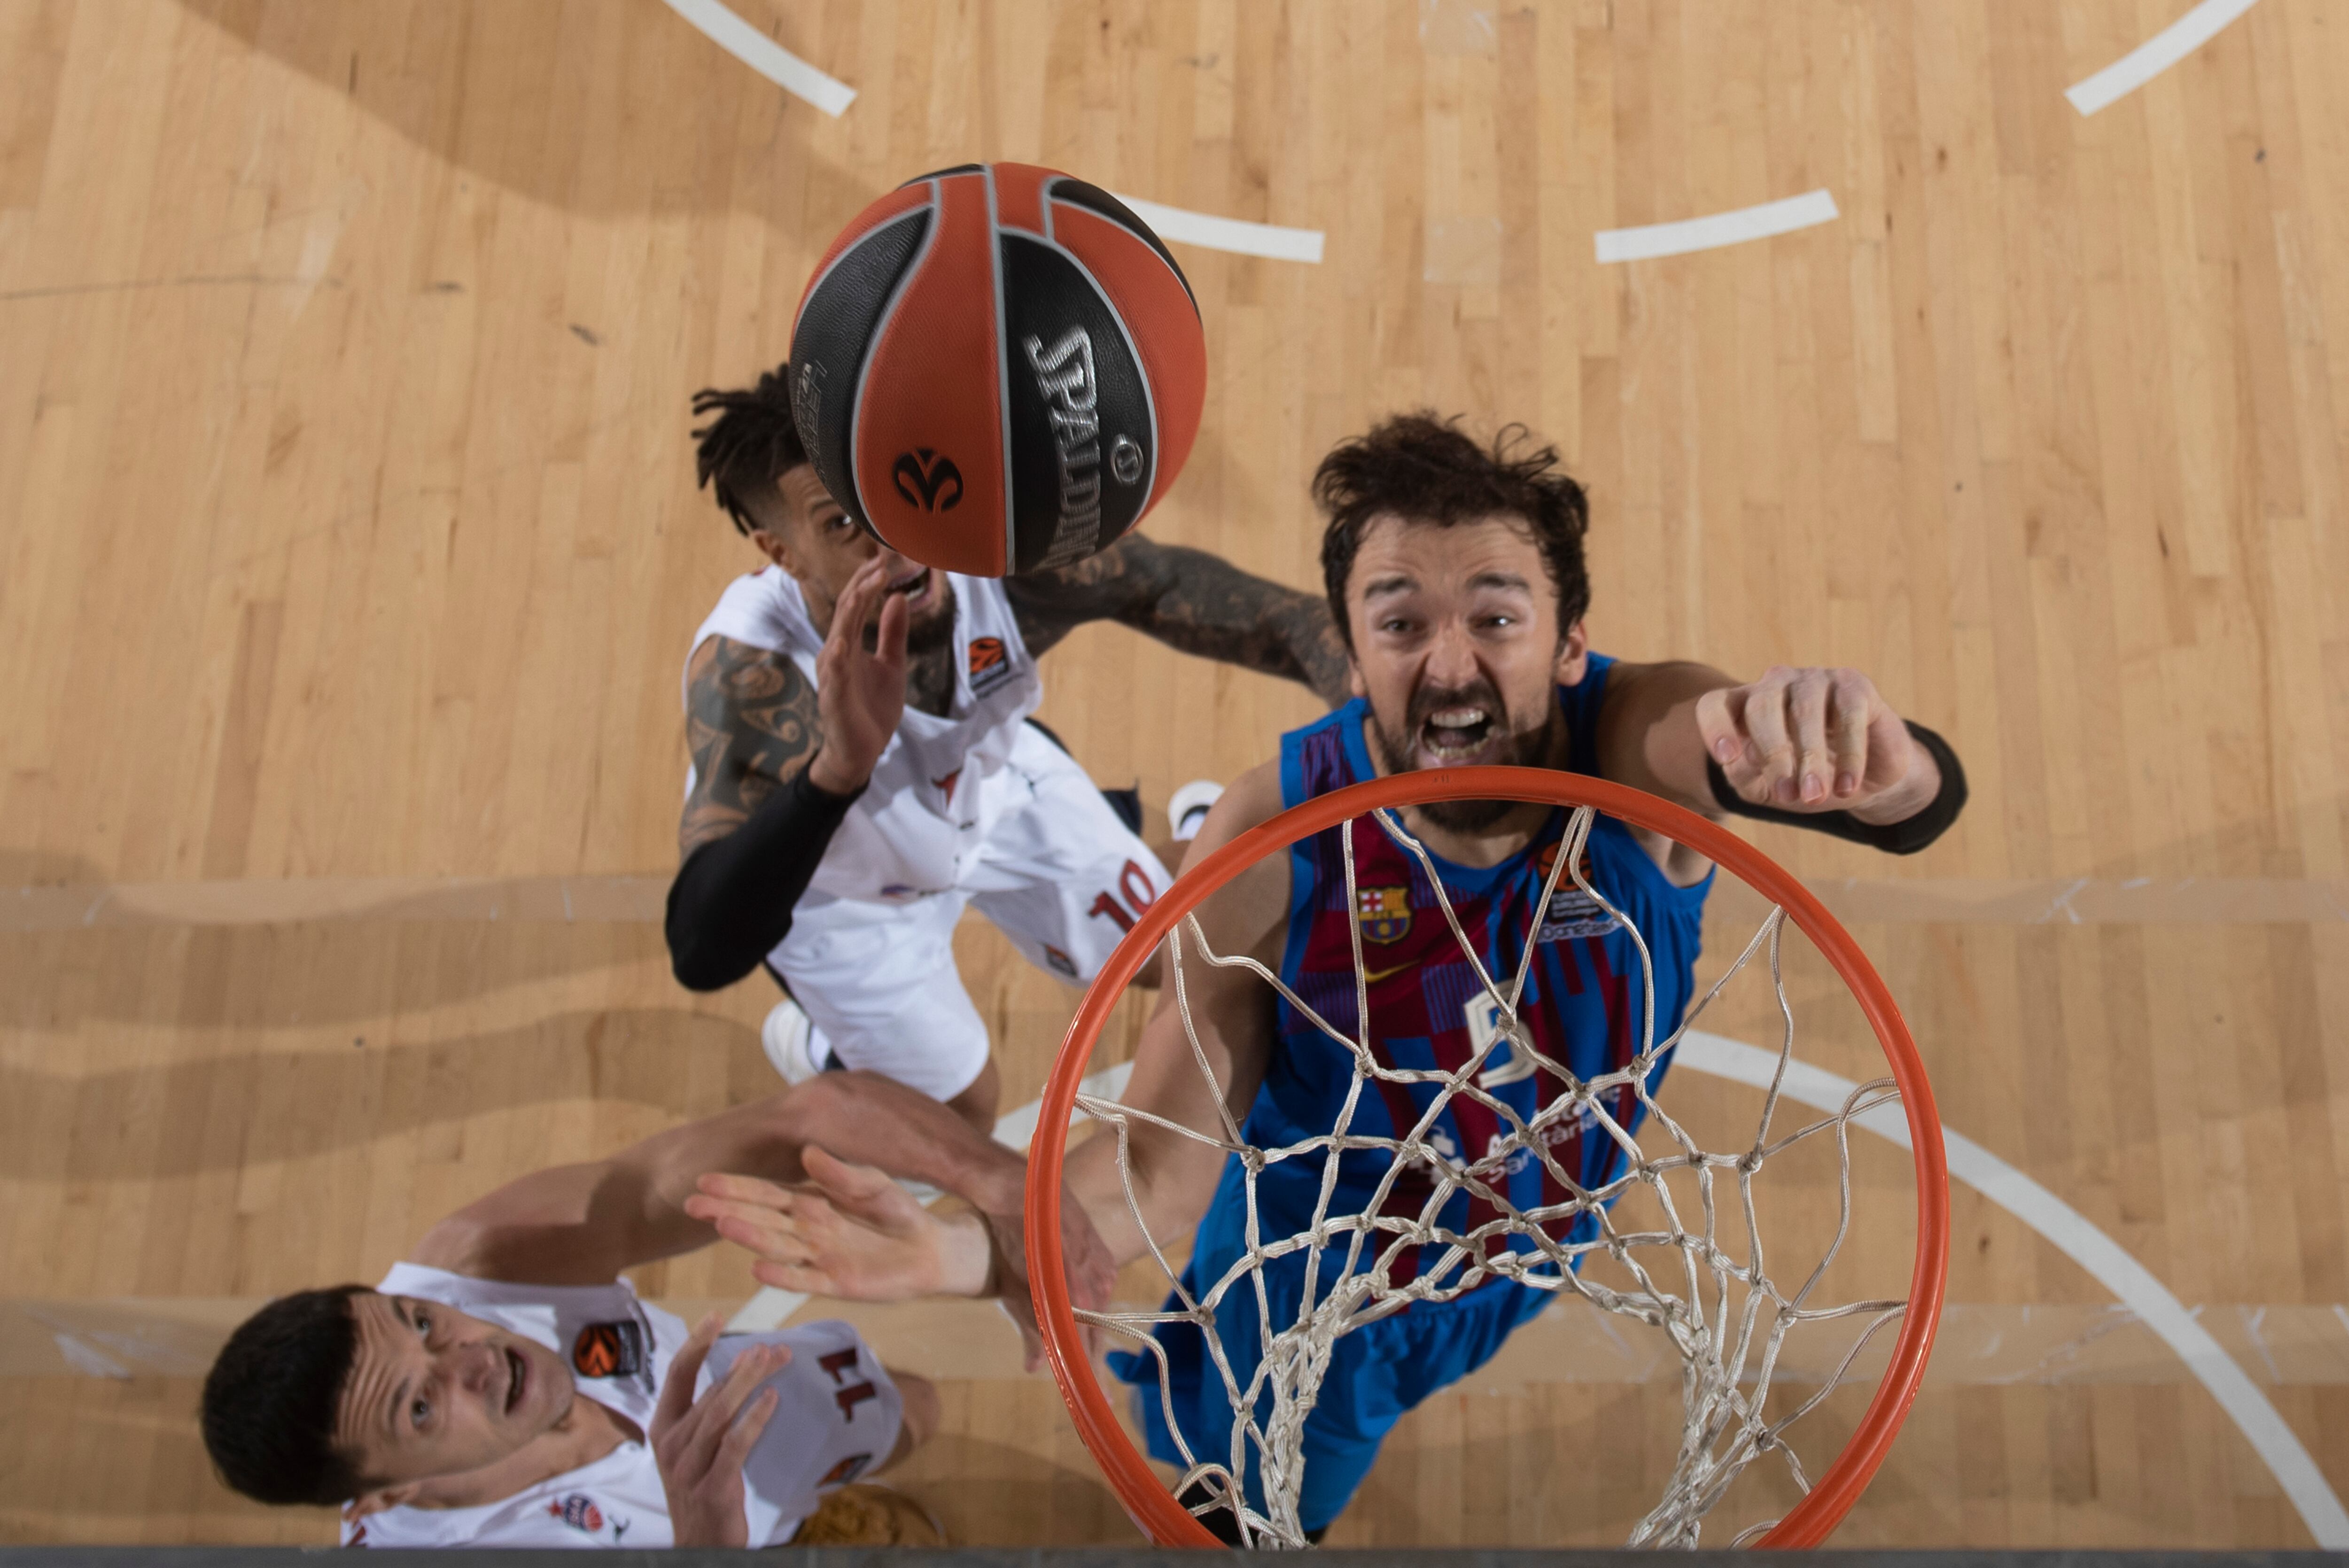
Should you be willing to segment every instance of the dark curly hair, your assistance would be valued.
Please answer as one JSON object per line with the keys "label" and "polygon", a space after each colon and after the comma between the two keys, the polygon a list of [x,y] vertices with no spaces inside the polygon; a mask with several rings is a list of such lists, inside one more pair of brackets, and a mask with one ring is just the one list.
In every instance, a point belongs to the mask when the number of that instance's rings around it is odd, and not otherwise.
{"label": "dark curly hair", "polygon": [[762,374],[749,390],[700,389],[692,398],[692,412],[698,417],[717,414],[715,421],[696,429],[698,483],[709,489],[742,534],[749,535],[761,525],[749,510],[750,496],[772,493],[774,484],[788,469],[811,461],[793,421],[789,388],[791,366],[788,363]]}
{"label": "dark curly hair", "polygon": [[364,1491],[364,1480],[333,1442],[337,1404],[356,1356],[357,1336],[350,1299],[368,1287],[348,1284],[297,1293],[271,1302],[233,1331],[207,1376],[202,1396],[200,1422],[205,1447],[224,1482],[235,1491],[267,1504],[336,1505]]}
{"label": "dark curly hair", "polygon": [[1342,442],[1325,457],[1315,474],[1312,495],[1330,517],[1320,553],[1329,603],[1341,635],[1352,646],[1346,597],[1348,579],[1366,525],[1375,516],[1391,513],[1413,522],[1450,526],[1499,514],[1519,517],[1530,527],[1558,601],[1560,636],[1587,613],[1590,594],[1582,546],[1588,525],[1588,500],[1583,487],[1561,469],[1555,447],[1538,444],[1521,423],[1503,427],[1488,449],[1430,409],[1390,417],[1362,436]]}

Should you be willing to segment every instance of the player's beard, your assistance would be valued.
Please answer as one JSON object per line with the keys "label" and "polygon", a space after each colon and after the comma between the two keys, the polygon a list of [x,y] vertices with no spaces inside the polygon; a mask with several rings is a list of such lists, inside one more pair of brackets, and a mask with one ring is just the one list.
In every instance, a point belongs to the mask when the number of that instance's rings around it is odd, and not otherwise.
{"label": "player's beard", "polygon": [[[1478,765],[1539,767],[1547,763],[1559,716],[1553,701],[1540,727],[1521,732],[1515,727],[1498,691],[1486,680],[1456,688],[1421,687],[1412,697],[1401,739],[1391,734],[1373,707],[1368,727],[1389,775],[1415,770],[1422,767],[1413,743],[1433,714],[1456,707],[1482,707],[1501,730],[1503,740],[1496,755],[1482,759]],[[1472,833],[1491,828],[1521,803],[1510,800],[1469,799],[1419,803],[1413,810],[1429,824],[1447,831]]]}
{"label": "player's beard", "polygon": [[941,584],[938,604],[926,615],[908,625],[907,648],[909,657],[917,658],[925,655],[934,654],[948,646],[952,642],[958,614],[957,598],[949,582]]}
{"label": "player's beard", "polygon": [[[906,650],[909,660],[917,661],[927,655],[935,655],[951,645],[958,615],[957,599],[949,583],[943,585],[938,602],[930,611],[907,624]],[[877,617],[864,628],[864,646],[868,653],[877,649],[879,628]]]}

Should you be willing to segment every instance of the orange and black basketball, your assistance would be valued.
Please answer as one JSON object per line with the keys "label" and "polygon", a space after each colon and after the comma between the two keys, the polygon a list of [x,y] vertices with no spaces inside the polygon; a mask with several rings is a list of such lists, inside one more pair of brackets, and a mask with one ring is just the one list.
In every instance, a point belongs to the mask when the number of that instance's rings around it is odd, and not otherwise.
{"label": "orange and black basketball", "polygon": [[800,303],[791,349],[794,422],[823,480],[842,507],[881,539],[915,561],[966,574],[998,576],[1071,562],[1106,546],[1132,529],[1178,475],[1195,438],[1206,392],[1206,347],[1200,319],[1183,272],[1150,228],[1109,192],[1052,170],[1006,163],[957,167],[918,178],[865,208],[829,249]]}

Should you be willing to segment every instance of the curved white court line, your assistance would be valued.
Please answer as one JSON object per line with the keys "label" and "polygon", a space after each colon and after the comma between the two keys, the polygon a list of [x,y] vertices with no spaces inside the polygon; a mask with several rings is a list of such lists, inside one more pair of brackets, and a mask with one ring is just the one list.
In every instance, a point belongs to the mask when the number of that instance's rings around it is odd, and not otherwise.
{"label": "curved white court line", "polygon": [[2081,115],[2090,116],[2139,87],[2193,51],[2251,7],[2257,0],[2202,0],[2174,23],[2109,66],[2067,88],[2065,95]]}
{"label": "curved white court line", "polygon": [[[2349,1516],[2316,1463],[2271,1403],[2196,1318],[2160,1281],[2084,1215],[2001,1157],[1943,1127],[1951,1172],[2031,1228],[2088,1272],[2168,1346],[2228,1414],[2272,1472],[2321,1548],[2349,1548]],[[1675,1054],[1678,1066],[1765,1090],[1778,1065],[1776,1053],[1707,1032],[1689,1030]],[[1857,1087],[1856,1081],[1796,1060],[1789,1064],[1782,1093],[1818,1110],[1839,1111]],[[739,1312],[729,1329],[757,1330],[778,1326],[808,1298],[766,1289]],[[1025,1152],[1041,1115],[1040,1099],[1022,1106],[999,1119],[996,1140]],[[1862,1112],[1854,1121],[1903,1149],[1910,1147],[1905,1118],[1896,1102]],[[1098,1098],[1120,1099],[1133,1070],[1130,1061],[1087,1077],[1081,1091]]]}
{"label": "curved white court line", "polygon": [[1821,188],[1795,197],[1678,222],[1599,232],[1594,235],[1597,262],[1606,263],[1654,258],[1735,244],[1806,228],[1836,219],[1840,214],[1830,191]]}
{"label": "curved white court line", "polygon": [[[2000,1157],[1944,1126],[1950,1171],[2030,1227],[2093,1275],[2168,1345],[2224,1409],[2273,1473],[2318,1544],[2330,1550],[2349,1547],[2349,1517],[2318,1466],[2274,1407],[2164,1284],[2085,1216]],[[1777,1066],[1776,1053],[1692,1029],[1678,1048],[1678,1064],[1753,1087],[1766,1088]],[[1853,1081],[1802,1062],[1788,1066],[1783,1093],[1803,1104],[1838,1111],[1857,1087]],[[1895,1103],[1862,1113],[1855,1121],[1905,1149],[1909,1146],[1905,1119]]]}
{"label": "curved white court line", "polygon": [[730,9],[721,0],[665,0],[671,8],[710,40],[763,77],[833,117],[841,116],[857,96],[857,91],[786,50]]}
{"label": "curved white court line", "polygon": [[1134,211],[1164,240],[1236,253],[1317,264],[1323,260],[1325,236],[1322,231],[1283,227],[1206,214],[1164,205],[1118,192],[1116,198]]}

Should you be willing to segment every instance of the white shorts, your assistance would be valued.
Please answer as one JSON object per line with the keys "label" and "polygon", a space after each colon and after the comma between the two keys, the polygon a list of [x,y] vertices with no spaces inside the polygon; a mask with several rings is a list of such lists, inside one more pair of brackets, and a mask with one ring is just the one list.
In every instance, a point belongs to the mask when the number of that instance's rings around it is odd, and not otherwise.
{"label": "white shorts", "polygon": [[967,904],[977,907],[1035,966],[1073,985],[1089,984],[1143,910],[1164,892],[1172,880],[1152,850],[1122,821],[1082,769],[1039,729],[1023,724],[1006,767],[979,784],[1006,797],[990,803],[993,827],[957,887],[900,903],[802,900],[790,932],[768,959],[843,1066],[879,1073],[944,1101],[971,1087],[989,1059],[988,1029],[959,980],[952,951],[952,935]]}

